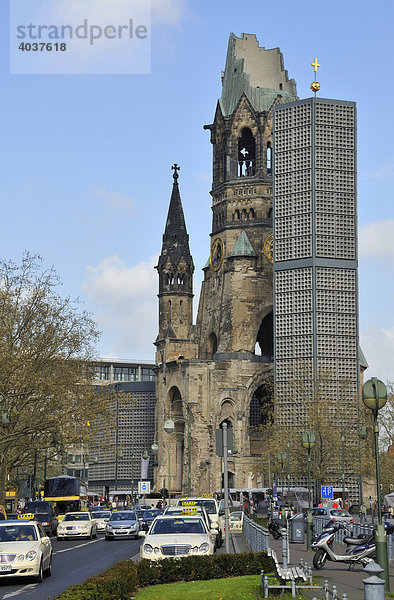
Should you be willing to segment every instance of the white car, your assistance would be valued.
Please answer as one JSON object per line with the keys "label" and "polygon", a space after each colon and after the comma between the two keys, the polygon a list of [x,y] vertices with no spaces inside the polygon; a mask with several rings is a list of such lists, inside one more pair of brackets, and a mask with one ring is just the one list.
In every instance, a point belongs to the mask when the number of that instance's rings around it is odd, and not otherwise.
{"label": "white car", "polygon": [[11,577],[32,577],[35,581],[40,583],[44,576],[50,576],[52,568],[52,545],[50,539],[39,522],[34,520],[34,515],[25,514],[16,520],[10,520],[0,521],[0,578]]}
{"label": "white car", "polygon": [[57,540],[62,540],[66,538],[77,537],[86,537],[90,539],[97,536],[97,524],[88,511],[81,511],[79,512],[71,512],[67,513],[59,524],[57,530]]}
{"label": "white car", "polygon": [[222,544],[225,538],[224,515],[224,511],[220,511],[219,504],[215,498],[211,496],[204,496],[200,497],[194,497],[178,499],[177,506],[190,507],[198,505],[204,507],[206,510],[210,519],[211,527],[218,530],[216,541],[216,547],[219,548]]}
{"label": "white car", "polygon": [[193,555],[210,555],[214,553],[215,549],[214,538],[216,531],[208,529],[204,522],[203,518],[199,516],[181,515],[177,516],[163,515],[155,519],[148,532],[141,531],[139,535],[145,538],[140,548],[140,557],[152,560],[157,560],[172,557],[179,557]]}
{"label": "white car", "polygon": [[138,536],[140,528],[139,521],[136,512],[131,510],[123,510],[121,511],[113,511],[110,518],[106,524],[105,533],[105,540],[109,541],[119,538],[125,538],[123,539],[131,538],[138,539]]}
{"label": "white car", "polygon": [[91,511],[92,518],[96,521],[97,531],[100,532],[104,532],[106,527],[106,525],[111,516],[111,511],[105,510],[95,509]]}

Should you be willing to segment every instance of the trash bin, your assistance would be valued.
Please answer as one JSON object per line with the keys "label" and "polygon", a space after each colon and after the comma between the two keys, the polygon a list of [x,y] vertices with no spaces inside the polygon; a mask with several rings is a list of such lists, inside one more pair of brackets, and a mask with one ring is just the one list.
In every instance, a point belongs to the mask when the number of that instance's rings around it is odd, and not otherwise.
{"label": "trash bin", "polygon": [[304,518],[303,513],[299,513],[290,518],[290,543],[304,543],[305,539],[306,524]]}

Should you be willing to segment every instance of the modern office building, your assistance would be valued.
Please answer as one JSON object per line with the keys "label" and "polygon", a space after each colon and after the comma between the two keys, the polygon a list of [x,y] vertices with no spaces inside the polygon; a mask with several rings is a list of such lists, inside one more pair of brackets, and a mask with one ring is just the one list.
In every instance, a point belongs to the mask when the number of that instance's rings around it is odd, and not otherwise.
{"label": "modern office building", "polygon": [[[155,378],[153,370],[155,365],[151,363],[117,360],[102,360],[97,365],[97,384],[112,386],[116,392],[121,392],[121,401],[113,400],[110,405],[114,416],[114,425],[109,432],[103,427],[102,434],[89,444],[88,461],[81,450],[73,456],[73,464],[68,464],[69,470],[74,470],[79,463],[81,477],[88,465],[88,483],[89,491],[104,494],[111,490],[136,490],[142,475],[148,480],[153,481],[153,466],[155,458],[152,454],[151,447],[154,440],[155,426],[154,418],[156,401],[155,392]],[[142,472],[143,455],[146,450],[150,459],[145,463],[146,473]]]}
{"label": "modern office building", "polygon": [[[308,420],[307,415],[314,401],[322,403],[332,416],[332,427],[346,427],[346,445],[356,447],[359,421],[358,294],[357,258],[356,163],[356,105],[352,102],[313,97],[274,107],[274,332],[275,380],[276,390],[275,417],[281,425],[303,431]],[[354,467],[347,452],[346,485],[352,498],[358,498],[358,481]],[[340,485],[340,444],[337,457],[333,457],[332,484]],[[307,382],[302,391],[294,382],[297,378]],[[324,381],[317,395],[316,389],[322,377]]]}

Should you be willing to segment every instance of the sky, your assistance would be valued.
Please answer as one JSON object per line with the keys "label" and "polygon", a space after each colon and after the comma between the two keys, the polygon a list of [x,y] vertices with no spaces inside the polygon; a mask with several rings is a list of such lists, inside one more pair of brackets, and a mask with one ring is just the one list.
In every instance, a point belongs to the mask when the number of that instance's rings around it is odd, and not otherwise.
{"label": "sky", "polygon": [[[103,357],[139,360],[154,360],[158,312],[158,276],[154,268],[160,251],[172,184],[171,165],[176,161],[181,167],[179,183],[195,266],[195,292],[197,296],[210,245],[212,148],[203,125],[211,123],[221,90],[221,72],[224,68],[229,34],[255,33],[261,46],[281,49],[289,76],[296,79],[299,98],[309,97],[313,71],[310,65],[315,56],[319,61],[320,96],[356,101],[358,114],[358,183],[360,343],[370,366],[365,375],[378,377],[384,381],[394,380],[394,226],[393,200],[394,180],[394,122],[392,108],[394,81],[391,75],[393,5],[386,0],[313,3],[307,0],[274,2],[221,0],[152,0],[151,55],[144,68],[150,72],[117,74],[10,74],[10,47],[16,52],[10,32],[10,8],[8,0],[0,0],[1,51],[0,56],[0,190],[2,222],[1,256],[19,261],[24,250],[42,255],[48,265],[53,265],[63,283],[62,294],[81,299],[84,308],[92,314],[103,334],[96,352]],[[123,0],[61,0],[83,18],[95,4],[111,3],[115,14]],[[29,0],[30,4],[45,4],[45,0]]]}

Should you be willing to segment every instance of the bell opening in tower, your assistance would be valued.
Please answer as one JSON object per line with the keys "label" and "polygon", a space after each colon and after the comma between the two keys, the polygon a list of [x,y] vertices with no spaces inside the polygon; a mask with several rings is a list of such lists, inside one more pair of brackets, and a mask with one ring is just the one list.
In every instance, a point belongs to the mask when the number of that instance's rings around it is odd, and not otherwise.
{"label": "bell opening in tower", "polygon": [[241,136],[238,143],[238,177],[249,177],[255,175],[256,149],[256,145],[254,137],[250,129],[246,127],[241,130]]}

